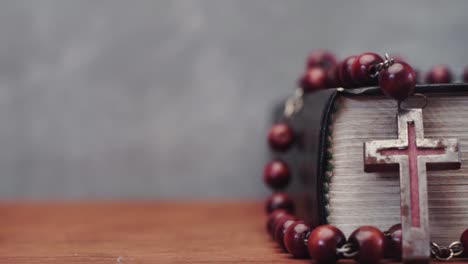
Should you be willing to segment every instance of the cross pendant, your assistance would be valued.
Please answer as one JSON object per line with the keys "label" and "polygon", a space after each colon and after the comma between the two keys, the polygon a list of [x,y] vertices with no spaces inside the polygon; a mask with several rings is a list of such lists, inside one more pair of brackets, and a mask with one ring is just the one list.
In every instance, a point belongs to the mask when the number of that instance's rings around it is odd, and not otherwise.
{"label": "cross pendant", "polygon": [[378,140],[364,143],[364,172],[399,171],[400,177],[401,203],[401,219],[403,239],[403,254],[402,258],[404,263],[428,263],[430,256],[430,246],[427,182],[427,170],[440,170],[459,169],[461,165],[461,160],[458,139],[429,139],[424,137],[422,109],[400,109],[398,113],[398,139]]}

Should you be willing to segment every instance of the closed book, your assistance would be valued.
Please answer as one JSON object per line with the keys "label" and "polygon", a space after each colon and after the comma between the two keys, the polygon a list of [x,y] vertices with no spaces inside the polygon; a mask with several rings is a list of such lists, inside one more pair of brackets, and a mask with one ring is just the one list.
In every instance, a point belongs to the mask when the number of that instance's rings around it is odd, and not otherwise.
{"label": "closed book", "polygon": [[[348,235],[359,226],[372,225],[384,230],[400,222],[400,177],[398,171],[364,173],[364,142],[376,140],[394,139],[398,137],[397,117],[398,106],[397,102],[382,95],[378,87],[339,91],[335,89],[327,90],[305,95],[303,109],[289,120],[297,134],[297,148],[286,158],[293,164],[295,176],[290,193],[295,199],[299,216],[305,219],[314,226],[327,223],[335,225]],[[422,111],[425,138],[449,139],[454,138],[459,140],[461,159],[462,164],[459,170],[427,171],[427,182],[431,240],[439,244],[448,244],[459,239],[460,235],[468,226],[468,84],[448,84],[446,85],[417,85],[416,92],[424,95],[427,100],[427,104]]]}

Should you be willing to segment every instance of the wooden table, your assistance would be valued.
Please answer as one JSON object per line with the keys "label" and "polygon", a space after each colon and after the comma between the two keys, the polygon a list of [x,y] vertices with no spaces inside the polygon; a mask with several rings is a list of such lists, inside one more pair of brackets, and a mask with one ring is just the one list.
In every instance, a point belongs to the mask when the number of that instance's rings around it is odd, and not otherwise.
{"label": "wooden table", "polygon": [[[265,232],[265,219],[261,203],[251,202],[201,202],[197,203],[171,202],[120,202],[40,203],[0,203],[0,263],[30,264],[39,263],[107,263],[250,263],[292,263],[299,264],[312,262],[308,260],[297,260],[290,258],[288,254],[281,254]],[[355,263],[351,261],[343,261],[339,263]]]}

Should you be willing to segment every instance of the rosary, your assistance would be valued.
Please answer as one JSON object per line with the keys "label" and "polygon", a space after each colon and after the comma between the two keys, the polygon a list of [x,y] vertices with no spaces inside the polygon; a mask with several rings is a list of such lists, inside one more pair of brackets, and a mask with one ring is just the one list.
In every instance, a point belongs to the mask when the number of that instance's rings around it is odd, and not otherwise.
{"label": "rosary", "polygon": [[[373,226],[363,226],[356,229],[347,239],[339,228],[328,224],[315,226],[311,226],[294,216],[295,206],[293,200],[285,193],[280,191],[286,188],[291,180],[291,171],[287,163],[277,158],[266,165],[264,171],[264,183],[276,191],[267,201],[265,207],[268,214],[267,228],[268,232],[284,251],[296,258],[311,258],[318,263],[333,263],[342,258],[350,258],[364,264],[375,264],[385,258],[401,260],[405,263],[428,263],[431,256],[440,261],[447,261],[464,254],[468,251],[468,228],[461,234],[460,239],[447,246],[442,246],[430,241],[428,203],[427,170],[456,170],[461,168],[460,146],[458,139],[432,138],[425,138],[423,124],[423,109],[427,104],[427,96],[414,93],[419,73],[401,58],[392,58],[386,53],[384,58],[374,53],[364,53],[358,56],[350,56],[341,63],[337,63],[335,56],[329,52],[319,51],[311,54],[307,62],[306,72],[300,79],[295,94],[286,101],[284,109],[284,119],[288,120],[302,109],[304,95],[323,89],[334,89],[338,92],[359,93],[367,88],[353,89],[359,87],[379,86],[382,93],[398,102],[397,118],[398,138],[363,142],[363,172],[398,171],[400,178],[400,202],[401,224],[395,224],[384,232]],[[285,120],[270,127],[268,135],[269,147],[275,152],[287,152],[295,142],[295,133]],[[452,82],[452,74],[446,66],[435,66],[427,75],[425,81],[432,84],[448,83]],[[423,98],[423,105],[417,109],[404,106],[410,96]],[[464,73],[463,80],[468,83],[468,67]]]}

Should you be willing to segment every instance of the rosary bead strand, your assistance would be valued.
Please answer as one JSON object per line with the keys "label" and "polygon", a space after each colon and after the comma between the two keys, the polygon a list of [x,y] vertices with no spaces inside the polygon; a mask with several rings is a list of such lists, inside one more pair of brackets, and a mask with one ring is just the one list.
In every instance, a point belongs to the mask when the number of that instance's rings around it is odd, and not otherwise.
{"label": "rosary bead strand", "polygon": [[355,230],[350,236],[348,240],[352,247],[356,249],[358,253],[354,257],[359,263],[364,264],[372,264],[379,263],[384,257],[385,246],[384,239],[384,234],[378,229],[374,227],[370,226],[364,226]]}
{"label": "rosary bead strand", "polygon": [[327,75],[327,88],[333,88],[342,87],[341,82],[339,78],[339,64],[335,65],[329,69],[328,68]]}
{"label": "rosary bead strand", "polygon": [[264,169],[264,180],[265,184],[269,186],[275,190],[280,190],[285,188],[289,184],[291,177],[289,166],[284,161],[280,160],[274,160],[268,163],[267,163]]}
{"label": "rosary bead strand", "polygon": [[[323,225],[312,229],[302,221],[294,217],[294,202],[286,193],[278,192],[271,195],[265,204],[265,210],[269,214],[267,222],[267,231],[285,252],[289,252],[294,258],[303,258],[310,257],[318,263],[334,263],[341,258],[353,258],[362,264],[374,264],[385,258],[401,260],[402,254],[402,224],[397,224],[391,227],[385,232],[381,232],[378,228],[370,226],[362,226],[355,230],[347,240],[342,231],[331,225]],[[290,117],[289,113],[293,114],[300,110],[303,94],[321,89],[338,87],[351,88],[358,86],[370,86],[378,83],[384,94],[400,103],[413,94],[418,75],[414,69],[400,58],[392,59],[386,54],[384,59],[377,54],[368,52],[360,55],[347,57],[343,62],[337,64],[336,57],[332,54],[325,51],[311,53],[307,61],[305,73],[299,81],[300,93],[294,97],[294,109],[285,113],[285,117]],[[287,164],[280,160],[273,160],[264,167],[264,182],[275,191],[285,188],[291,180],[291,174]],[[284,152],[291,148],[294,141],[294,133],[287,123],[279,123],[272,126],[268,134],[268,143],[273,151]],[[431,248],[432,256],[438,260],[447,261],[462,254],[468,246],[468,228],[462,234],[459,241],[454,242],[447,247],[442,247],[431,241]],[[447,66],[435,66],[426,76],[426,81],[430,83],[443,83],[452,81],[452,75]],[[464,71],[463,80],[468,83],[468,66]]]}
{"label": "rosary bead strand", "polygon": [[283,122],[275,124],[270,128],[270,129],[268,133],[268,142],[270,147],[275,151],[283,152],[288,150],[292,145],[294,141],[294,133],[291,127],[287,124]]}
{"label": "rosary bead strand", "polygon": [[402,229],[401,224],[397,224],[387,229],[389,230],[384,233],[386,238],[385,243],[385,258],[388,258],[400,260],[402,256]]}
{"label": "rosary bead strand", "polygon": [[288,214],[290,213],[286,210],[282,209],[278,209],[274,211],[268,216],[267,225],[266,224],[267,229],[267,232],[272,235],[274,230],[274,224],[277,219],[284,215]]}
{"label": "rosary bead strand", "polygon": [[384,94],[398,101],[402,101],[412,94],[413,94],[415,88],[416,82],[416,75],[414,71],[411,66],[404,62],[398,62],[394,63],[386,69],[382,70],[379,74],[379,84]]}
{"label": "rosary bead strand", "polygon": [[310,234],[310,229],[309,225],[305,224],[304,221],[299,220],[294,222],[290,225],[284,230],[284,244],[288,252],[295,258],[305,258],[309,257],[309,254],[306,242],[308,238],[306,237]]}
{"label": "rosary bead strand", "polygon": [[302,88],[305,94],[306,93],[310,93],[319,90],[325,89],[327,86],[328,79],[327,72],[323,69],[318,67],[314,67],[314,68],[307,69],[307,70],[298,82],[298,86]]}
{"label": "rosary bead strand", "polygon": [[373,86],[378,84],[378,80],[377,76],[373,76],[372,73],[375,69],[374,69],[377,64],[385,62],[382,57],[375,53],[368,52],[360,55],[355,59],[352,65],[351,75],[354,82],[361,86]]}
{"label": "rosary bead strand", "polygon": [[331,68],[337,64],[337,60],[334,54],[328,51],[321,50],[317,50],[317,51],[312,52],[308,57],[306,64],[306,68],[308,68],[308,69],[317,67],[322,68],[326,70]]}
{"label": "rosary bead strand", "polygon": [[339,255],[337,255],[337,248],[341,248],[346,242],[346,238],[342,231],[334,226],[330,225],[323,225],[313,229],[309,236],[307,244],[310,256],[318,263],[335,263],[339,259]]}
{"label": "rosary bead strand", "polygon": [[468,229],[466,229],[462,234],[460,238],[460,241],[464,249],[467,249],[465,250],[464,251],[464,256],[467,257],[468,257]]}
{"label": "rosary bead strand", "polygon": [[433,84],[449,83],[452,81],[453,77],[451,72],[448,66],[446,65],[437,65],[433,67],[432,67],[428,73],[426,74],[425,81],[426,83]]}
{"label": "rosary bead strand", "polygon": [[270,196],[270,197],[266,202],[265,207],[266,213],[270,213],[277,209],[283,209],[287,211],[291,214],[293,214],[295,208],[294,203],[290,197],[285,193],[275,193]]}
{"label": "rosary bead strand", "polygon": [[285,221],[290,220],[296,220],[296,219],[293,215],[288,213],[288,214],[281,215],[275,218],[272,225],[271,233],[270,233],[273,240],[276,241],[276,230],[278,225],[280,225],[284,224]]}
{"label": "rosary bead strand", "polygon": [[339,69],[339,77],[341,84],[343,88],[351,88],[356,87],[356,84],[353,79],[352,74],[352,70],[353,64],[357,57],[358,56],[349,56],[340,64]]}
{"label": "rosary bead strand", "polygon": [[294,217],[290,215],[285,215],[277,220],[275,227],[274,234],[274,239],[278,244],[280,247],[284,252],[288,252],[284,242],[284,235],[287,228],[294,223],[294,222],[298,220]]}

